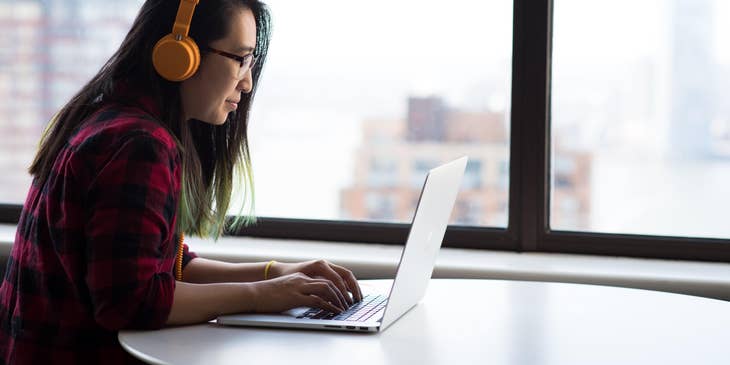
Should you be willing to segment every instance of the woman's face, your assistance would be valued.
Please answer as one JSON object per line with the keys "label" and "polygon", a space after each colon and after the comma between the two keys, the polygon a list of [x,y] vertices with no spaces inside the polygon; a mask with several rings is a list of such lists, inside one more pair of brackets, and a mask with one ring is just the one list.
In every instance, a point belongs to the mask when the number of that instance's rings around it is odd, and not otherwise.
{"label": "woman's face", "polygon": [[[250,69],[246,70],[242,80],[237,79],[241,63],[233,59],[214,53],[206,53],[201,51],[202,55],[201,63],[196,73],[190,78],[181,83],[181,96],[185,120],[195,119],[215,125],[221,125],[225,123],[228,114],[237,109],[243,93],[249,93],[252,89],[252,78]],[[226,37],[206,45],[217,50],[240,56],[244,56],[253,53],[256,43],[256,25],[253,13],[249,8],[242,8],[231,15],[229,32]]]}

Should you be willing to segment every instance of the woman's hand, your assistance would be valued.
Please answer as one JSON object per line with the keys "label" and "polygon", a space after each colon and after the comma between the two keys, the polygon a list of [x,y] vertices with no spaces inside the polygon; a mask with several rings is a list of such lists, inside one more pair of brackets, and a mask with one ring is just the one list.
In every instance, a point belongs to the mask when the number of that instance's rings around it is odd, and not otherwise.
{"label": "woman's hand", "polygon": [[264,313],[278,313],[293,308],[305,306],[318,308],[337,313],[344,311],[348,306],[337,287],[330,280],[319,278],[313,278],[300,272],[288,274],[269,280],[253,283],[255,292],[255,312]]}
{"label": "woman's hand", "polygon": [[338,295],[348,306],[354,304],[353,300],[347,292],[351,293],[357,303],[362,300],[362,293],[355,277],[351,271],[343,267],[331,263],[325,260],[314,260],[300,263],[285,263],[277,262],[272,265],[270,273],[272,277],[276,277],[294,274],[295,273],[301,273],[311,278],[324,279],[332,283],[336,287]]}

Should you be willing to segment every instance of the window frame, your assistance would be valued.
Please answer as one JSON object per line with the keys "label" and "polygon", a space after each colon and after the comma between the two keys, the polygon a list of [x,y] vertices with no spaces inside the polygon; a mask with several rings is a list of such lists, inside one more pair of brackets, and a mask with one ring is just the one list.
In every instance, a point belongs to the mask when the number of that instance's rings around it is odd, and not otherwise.
{"label": "window frame", "polygon": [[[724,262],[730,262],[730,239],[719,239],[561,231],[550,230],[550,140],[551,130],[550,115],[552,43],[552,18],[553,0],[513,0],[513,50],[512,69],[509,203],[508,224],[506,228],[475,227],[450,225],[446,233],[443,246],[447,247],[525,252],[548,252]],[[407,237],[409,224],[278,218],[261,217],[255,226],[246,227],[229,235],[286,239],[371,243],[403,245]],[[21,205],[0,204],[0,222],[17,224],[21,211]]]}

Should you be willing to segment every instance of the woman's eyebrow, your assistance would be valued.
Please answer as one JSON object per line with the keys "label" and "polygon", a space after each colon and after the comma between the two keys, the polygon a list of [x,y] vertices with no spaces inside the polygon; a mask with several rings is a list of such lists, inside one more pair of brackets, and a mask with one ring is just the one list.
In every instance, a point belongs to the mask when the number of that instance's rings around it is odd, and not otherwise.
{"label": "woman's eyebrow", "polygon": [[255,47],[245,46],[241,46],[235,50],[236,53],[243,52],[253,52],[255,49]]}

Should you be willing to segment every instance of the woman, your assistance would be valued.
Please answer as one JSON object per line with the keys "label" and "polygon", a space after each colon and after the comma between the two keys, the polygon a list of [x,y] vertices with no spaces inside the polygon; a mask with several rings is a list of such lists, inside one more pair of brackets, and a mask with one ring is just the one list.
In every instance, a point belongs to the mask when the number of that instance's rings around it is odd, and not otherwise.
{"label": "woman", "polygon": [[34,178],[24,208],[0,293],[0,363],[122,363],[135,361],[117,344],[116,332],[122,329],[148,329],[204,322],[222,314],[240,312],[277,312],[300,306],[312,306],[338,312],[362,297],[356,279],[349,270],[327,262],[229,264],[195,257],[183,243],[182,232],[217,237],[223,232],[235,171],[242,171],[249,196],[253,190],[247,136],[248,114],[266,55],[270,35],[268,9],[256,0],[203,0],[195,7],[189,34],[201,50],[199,64],[184,81],[167,81],[164,64],[178,61],[165,54],[161,60],[154,45],[170,31],[180,3],[167,0],[147,0],[121,46],[100,71],[50,122],[30,171]]}

